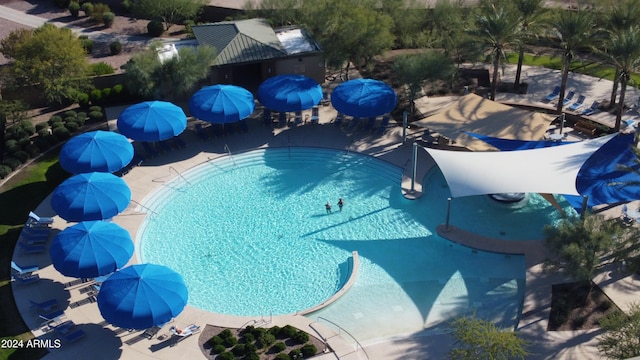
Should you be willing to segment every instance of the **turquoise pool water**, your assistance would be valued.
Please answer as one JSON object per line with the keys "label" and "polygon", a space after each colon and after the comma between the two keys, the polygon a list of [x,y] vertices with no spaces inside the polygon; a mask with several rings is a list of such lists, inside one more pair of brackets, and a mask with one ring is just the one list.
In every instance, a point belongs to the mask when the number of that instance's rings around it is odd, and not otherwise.
{"label": "turquoise pool water", "polygon": [[[188,182],[178,176],[144,199],[143,205],[150,210],[137,235],[139,261],[166,265],[181,272],[188,286],[190,305],[217,313],[253,316],[265,316],[297,312],[322,303],[340,289],[351,272],[349,259],[353,251],[358,251],[360,258],[359,275],[353,287],[339,300],[311,316],[328,319],[339,324],[362,341],[394,335],[414,333],[432,328],[458,314],[472,311],[505,327],[513,326],[518,319],[524,292],[524,257],[476,251],[450,242],[434,234],[435,225],[444,222],[444,208],[448,191],[438,170],[433,171],[425,179],[425,197],[415,201],[405,200],[400,193],[401,168],[367,156],[319,148],[270,148],[236,155],[205,163],[183,174]],[[543,224],[555,221],[549,208],[532,201],[515,209],[477,199],[462,203],[455,199],[451,223],[472,231],[485,229],[519,239],[538,238]],[[333,212],[327,215],[324,205],[328,201],[333,204]],[[527,213],[527,226],[518,225],[516,220],[524,217]],[[346,204],[340,212],[336,200],[343,197]],[[478,218],[482,215],[491,221],[489,225]]]}

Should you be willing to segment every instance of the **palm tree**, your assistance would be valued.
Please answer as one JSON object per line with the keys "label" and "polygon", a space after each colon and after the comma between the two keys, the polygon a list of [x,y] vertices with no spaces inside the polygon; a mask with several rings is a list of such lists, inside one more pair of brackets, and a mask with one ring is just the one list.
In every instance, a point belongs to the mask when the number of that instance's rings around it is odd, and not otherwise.
{"label": "palm tree", "polygon": [[640,26],[634,25],[623,29],[611,31],[608,40],[608,48],[602,52],[607,62],[615,67],[617,76],[616,80],[620,83],[620,95],[619,102],[616,109],[616,119],[614,131],[619,131],[621,126],[621,120],[623,111],[627,85],[631,78],[631,74],[640,68]]}
{"label": "palm tree", "polygon": [[517,69],[514,83],[514,87],[517,89],[520,83],[521,74],[525,48],[527,40],[533,38],[537,37],[540,32],[542,24],[541,20],[546,10],[544,7],[545,0],[515,0],[514,5],[520,16],[520,34],[521,36],[518,42],[518,51],[519,49]]}
{"label": "palm tree", "polygon": [[550,37],[559,41],[559,47],[562,52],[562,76],[558,103],[556,109],[558,114],[562,114],[563,102],[565,94],[569,71],[572,60],[576,57],[577,50],[593,46],[594,42],[593,36],[597,31],[592,10],[588,11],[582,8],[575,10],[569,10],[557,9],[555,18],[551,20],[550,29],[551,32]]}
{"label": "palm tree", "polygon": [[491,1],[485,1],[480,4],[476,20],[477,34],[481,41],[489,48],[493,66],[493,74],[491,88],[491,100],[495,100],[498,71],[501,63],[501,59],[505,57],[505,49],[511,44],[515,43],[518,38],[520,26],[518,20],[518,16],[514,9],[507,2]]}
{"label": "palm tree", "polygon": [[[608,28],[612,31],[623,30],[631,26],[640,26],[640,0],[625,0],[612,7],[611,12],[608,13],[607,20]],[[615,106],[619,83],[619,75],[617,67],[616,69],[616,73],[614,77],[613,86],[610,99],[610,105],[611,107]],[[610,38],[605,41],[610,42]]]}

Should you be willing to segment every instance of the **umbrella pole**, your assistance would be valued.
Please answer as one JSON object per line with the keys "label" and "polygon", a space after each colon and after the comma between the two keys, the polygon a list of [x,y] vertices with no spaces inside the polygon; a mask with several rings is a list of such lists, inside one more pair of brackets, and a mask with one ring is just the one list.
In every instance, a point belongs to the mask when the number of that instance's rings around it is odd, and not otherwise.
{"label": "umbrella pole", "polygon": [[402,142],[405,143],[406,139],[407,120],[407,118],[408,115],[406,111],[405,110],[403,113],[403,127],[402,138]]}
{"label": "umbrella pole", "polygon": [[418,146],[417,142],[413,143],[412,161],[412,165],[411,186],[411,190],[410,188],[411,193],[415,192],[415,179],[417,171],[417,156]]}
{"label": "umbrella pole", "polygon": [[445,221],[445,230],[449,231],[450,216],[451,200],[452,200],[449,196],[447,199],[447,200],[446,220]]}

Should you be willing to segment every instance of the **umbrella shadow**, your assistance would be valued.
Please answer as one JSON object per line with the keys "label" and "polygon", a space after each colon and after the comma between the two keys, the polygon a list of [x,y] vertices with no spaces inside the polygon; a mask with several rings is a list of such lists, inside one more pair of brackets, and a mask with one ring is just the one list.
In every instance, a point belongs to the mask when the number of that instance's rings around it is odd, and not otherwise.
{"label": "umbrella shadow", "polygon": [[181,337],[173,335],[170,335],[165,339],[158,343],[149,346],[149,350],[152,352],[156,352],[164,349],[169,347],[173,347],[179,344],[182,340],[186,339],[186,337]]}

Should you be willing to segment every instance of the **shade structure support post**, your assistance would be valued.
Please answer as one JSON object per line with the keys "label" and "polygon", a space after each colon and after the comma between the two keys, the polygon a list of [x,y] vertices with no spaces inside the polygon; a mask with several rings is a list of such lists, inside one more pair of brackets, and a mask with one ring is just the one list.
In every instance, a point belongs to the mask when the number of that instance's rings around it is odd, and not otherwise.
{"label": "shade structure support post", "polygon": [[588,206],[588,195],[583,195],[582,200],[582,207],[580,217],[581,220],[585,220],[583,219],[585,218]]}
{"label": "shade structure support post", "polygon": [[447,200],[446,221],[445,219],[445,230],[447,231],[449,230],[450,218],[451,200],[453,199],[450,197],[448,197]]}
{"label": "shade structure support post", "polygon": [[417,170],[417,160],[418,146],[417,142],[413,142],[412,161],[412,167],[411,182],[411,186],[410,190],[412,193],[415,192],[415,181]]}
{"label": "shade structure support post", "polygon": [[402,138],[402,142],[405,143],[406,139],[406,132],[408,124],[408,114],[405,110],[403,113],[403,125]]}
{"label": "shade structure support post", "polygon": [[560,129],[559,134],[561,134],[563,133],[563,129],[565,124],[565,120],[567,120],[565,118],[566,116],[564,112],[561,114],[561,118]]}

